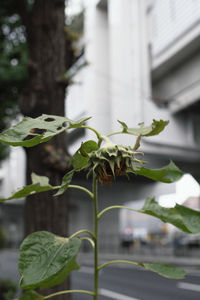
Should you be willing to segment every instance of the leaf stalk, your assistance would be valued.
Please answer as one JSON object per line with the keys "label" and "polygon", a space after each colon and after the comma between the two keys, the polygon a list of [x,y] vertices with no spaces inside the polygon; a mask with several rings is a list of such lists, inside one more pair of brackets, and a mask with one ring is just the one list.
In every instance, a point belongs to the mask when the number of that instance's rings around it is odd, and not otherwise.
{"label": "leaf stalk", "polygon": [[139,212],[138,210],[125,206],[118,205],[116,206],[110,206],[104,209],[99,213],[97,217],[98,217],[98,221],[102,216],[103,214],[110,210],[115,209],[127,209],[135,212]]}
{"label": "leaf stalk", "polygon": [[95,239],[95,236],[94,235],[91,231],[84,229],[82,230],[80,230],[71,235],[70,238],[72,238],[80,234],[85,233],[89,234],[92,238],[93,239]]}
{"label": "leaf stalk", "polygon": [[138,265],[140,263],[130,261],[128,260],[112,260],[110,261],[105,263],[99,266],[98,269],[99,271],[103,268],[109,265],[114,264],[121,263],[125,263],[134,265]]}
{"label": "leaf stalk", "polygon": [[68,185],[68,188],[72,188],[81,190],[87,193],[90,197],[90,198],[94,199],[94,194],[86,188],[83,187],[78,185]]}

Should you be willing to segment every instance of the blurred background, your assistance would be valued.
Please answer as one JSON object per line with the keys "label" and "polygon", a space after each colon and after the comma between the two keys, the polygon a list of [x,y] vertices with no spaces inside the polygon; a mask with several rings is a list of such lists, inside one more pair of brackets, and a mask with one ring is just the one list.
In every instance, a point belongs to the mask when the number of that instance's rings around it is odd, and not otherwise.
{"label": "blurred background", "polygon": [[[126,122],[130,128],[142,122],[149,126],[154,118],[171,121],[165,131],[158,136],[142,139],[141,150],[145,153],[144,160],[148,162],[148,166],[154,168],[161,167],[172,160],[186,173],[177,183],[168,185],[151,181],[141,177],[131,176],[129,181],[121,176],[111,185],[105,187],[99,186],[100,210],[109,205],[126,205],[137,209],[141,208],[147,196],[156,196],[157,201],[163,206],[172,207],[177,203],[199,210],[200,204],[200,78],[200,0],[71,0],[66,2],[65,15],[66,32],[70,30],[74,59],[63,74],[67,86],[65,95],[65,116],[75,120],[83,117],[92,116],[87,125],[94,127],[104,134],[119,130],[120,126],[117,120]],[[137,294],[121,290],[117,295],[107,292],[107,288],[102,288],[102,299],[140,300],[159,299],[200,299],[200,234],[188,235],[169,225],[149,216],[134,213],[121,209],[105,214],[100,223],[99,231],[101,256],[103,260],[111,254],[151,261],[156,258],[160,261],[174,262],[186,266],[191,273],[188,282],[176,286],[166,285],[166,295],[153,291],[151,296],[140,287]],[[30,61],[25,28],[17,11],[11,11],[8,0],[5,5],[0,5],[0,94],[0,111],[1,119],[0,123],[2,131],[23,118],[17,103],[27,84],[30,72]],[[0,206],[0,225],[3,239],[5,234],[6,250],[1,250],[2,262],[8,253],[16,260],[18,248],[24,236],[24,199],[3,202]],[[0,197],[8,197],[15,189],[26,184],[26,157],[24,149],[17,147],[10,149],[1,148],[0,183]],[[67,221],[68,235],[83,228],[93,229],[90,199],[76,191],[70,191],[68,205],[69,212]],[[72,155],[83,141],[96,138],[92,133],[81,129],[74,129],[69,132],[67,139],[68,155]],[[89,255],[91,250],[88,244],[84,243],[82,249],[82,256],[88,264],[84,269],[87,276],[91,275]],[[135,142],[133,136],[113,136],[113,142],[131,145]],[[90,183],[83,174],[78,174],[73,182],[90,188]],[[27,1],[31,8],[38,1]],[[10,268],[4,266],[3,273]],[[9,276],[16,273],[9,270]],[[169,293],[170,286],[174,293]],[[88,299],[76,297],[71,299]]]}

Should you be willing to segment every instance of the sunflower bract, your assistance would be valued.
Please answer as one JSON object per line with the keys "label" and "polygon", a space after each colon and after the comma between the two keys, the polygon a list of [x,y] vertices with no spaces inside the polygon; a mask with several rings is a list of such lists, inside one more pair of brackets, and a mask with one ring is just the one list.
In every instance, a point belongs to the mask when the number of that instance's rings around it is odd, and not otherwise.
{"label": "sunflower bract", "polygon": [[104,184],[108,184],[112,182],[115,177],[119,175],[124,175],[129,172],[133,172],[141,168],[144,163],[143,161],[136,158],[136,155],[143,153],[134,151],[132,147],[113,144],[108,144],[101,148],[96,151],[92,151],[89,155],[88,168],[92,171],[96,173],[99,181]]}

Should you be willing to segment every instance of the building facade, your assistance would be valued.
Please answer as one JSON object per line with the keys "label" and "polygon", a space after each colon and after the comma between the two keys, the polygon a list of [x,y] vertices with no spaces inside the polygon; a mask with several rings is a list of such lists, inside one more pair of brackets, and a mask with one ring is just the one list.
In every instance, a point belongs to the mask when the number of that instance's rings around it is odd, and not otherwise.
{"label": "building facade", "polygon": [[[199,43],[200,35],[200,4],[198,0],[104,0],[85,1],[84,30],[85,56],[88,65],[77,74],[75,80],[78,82],[69,89],[66,104],[66,113],[69,118],[76,119],[87,116],[94,117],[86,123],[104,134],[119,130],[120,126],[117,120],[125,121],[129,127],[134,127],[141,122],[150,125],[153,119],[171,120],[165,131],[158,136],[143,139],[141,148],[150,167],[160,167],[168,163],[171,158],[186,172],[190,172],[198,181],[200,177],[199,165],[200,161],[199,107],[200,93],[200,67]],[[144,180],[138,177],[131,178],[129,182],[120,177],[112,186],[100,187],[100,209],[106,206],[144,199],[149,196],[159,196],[175,193],[175,184],[167,185]],[[81,194],[71,190],[70,234],[83,227],[92,229],[93,223],[91,212],[90,201]],[[105,215],[100,225],[100,234],[103,238],[101,248],[105,249],[105,240],[110,240],[117,250],[120,244],[119,212],[113,211],[109,216]],[[95,139],[94,133],[75,130],[69,136],[71,154],[77,150],[81,142],[90,139]],[[134,137],[126,135],[114,137],[113,141],[120,144],[134,144]],[[75,181],[86,186],[90,184],[81,177],[77,177]],[[109,222],[112,215],[113,221]],[[10,186],[9,191],[13,190]]]}
{"label": "building facade", "polygon": [[[131,127],[137,126],[138,122],[143,122],[147,125],[151,124],[152,119],[162,119],[171,121],[168,126],[159,136],[143,139],[141,147],[150,166],[159,168],[171,159],[186,172],[191,173],[198,181],[200,175],[199,171],[200,153],[198,142],[198,122],[200,93],[199,88],[199,69],[200,57],[198,52],[200,33],[199,27],[200,15],[199,1],[166,0],[162,1],[130,0],[103,0],[91,2],[86,6],[84,35],[86,60],[90,64],[77,77],[77,81],[81,82],[80,94],[77,87],[72,87],[72,92],[67,103],[68,115],[79,117],[88,115],[93,117],[88,124],[95,127],[103,133],[119,130],[119,125],[116,120],[124,121]],[[150,195],[161,196],[165,194],[173,194],[176,186],[142,181],[140,178],[135,178],[126,183],[119,179],[110,187],[106,187],[102,193],[101,207],[145,198]],[[119,246],[119,212],[113,212],[114,222],[110,223],[110,219],[106,216],[100,227],[100,234],[118,236],[117,242]],[[118,143],[133,144],[133,138],[129,136],[118,136],[112,140]],[[90,133],[86,133],[71,146],[72,151],[76,150],[80,142],[95,137]],[[74,100],[82,103],[78,110],[74,109]],[[79,229],[71,223],[71,231]],[[89,207],[84,206],[85,214]],[[84,109],[80,108],[84,102]]]}

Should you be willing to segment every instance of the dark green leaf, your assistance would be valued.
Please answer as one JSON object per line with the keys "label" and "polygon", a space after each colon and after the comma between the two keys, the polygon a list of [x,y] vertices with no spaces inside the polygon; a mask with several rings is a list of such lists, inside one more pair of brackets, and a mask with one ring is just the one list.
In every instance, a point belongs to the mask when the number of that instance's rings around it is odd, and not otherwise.
{"label": "dark green leaf", "polygon": [[88,163],[88,160],[89,158],[87,154],[93,151],[95,151],[99,149],[99,148],[98,144],[94,141],[92,140],[90,140],[82,144],[81,146],[78,150],[73,157],[72,162],[73,166],[76,171],[78,171],[86,167]]}
{"label": "dark green leaf", "polygon": [[161,120],[159,121],[153,120],[153,123],[149,126],[145,127],[143,123],[140,123],[140,128],[128,128],[128,127],[124,122],[118,121],[123,127],[123,129],[122,133],[126,133],[137,136],[141,135],[142,136],[152,136],[157,135],[162,131],[163,131],[166,126],[168,125],[169,121],[165,121]]}
{"label": "dark green leaf", "polygon": [[2,202],[8,200],[23,198],[33,194],[50,190],[52,190],[55,188],[49,184],[49,180],[48,177],[42,176],[40,176],[34,173],[32,173],[32,180],[33,184],[26,186],[16,192],[11,196],[7,198],[0,198],[0,202]]}
{"label": "dark green leaf", "polygon": [[166,183],[170,183],[174,182],[178,180],[182,177],[183,174],[181,170],[171,161],[168,165],[160,169],[153,169],[153,170],[143,167],[140,170],[136,171],[136,174],[144,176],[153,180],[162,182]]}
{"label": "dark green leaf", "polygon": [[86,167],[88,163],[88,157],[86,157],[82,155],[78,152],[76,152],[73,157],[72,162],[73,168],[77,171],[78,171]]}
{"label": "dark green leaf", "polygon": [[18,146],[31,147],[43,142],[45,142],[49,140],[56,135],[68,129],[81,127],[85,121],[87,121],[89,118],[82,119],[76,122],[64,117],[51,115],[47,115],[43,114],[41,117],[35,118],[25,117],[21,122],[4,132],[0,134],[0,142],[14,146]]}
{"label": "dark green leaf", "polygon": [[83,150],[85,153],[89,153],[93,151],[97,151],[99,148],[98,144],[94,141],[92,140],[88,140],[90,141],[86,141],[84,144],[83,142],[80,148],[82,152]]}
{"label": "dark green leaf", "polygon": [[22,277],[20,283],[21,288],[25,289],[46,288],[58,285],[65,280],[71,271],[79,269],[79,267],[75,260],[80,248],[81,241],[77,238],[71,238],[71,239],[60,237],[54,234],[44,231],[31,233],[23,242],[20,248],[19,261],[19,271]]}
{"label": "dark green leaf", "polygon": [[19,298],[17,299],[20,300],[43,300],[44,298],[43,296],[32,290],[31,290],[27,292],[26,292]]}
{"label": "dark green leaf", "polygon": [[67,190],[70,183],[72,179],[74,174],[74,170],[71,171],[66,174],[65,175],[62,180],[62,183],[60,188],[54,196],[57,196],[62,194]]}
{"label": "dark green leaf", "polygon": [[188,233],[200,233],[200,212],[181,205],[176,204],[176,206],[172,208],[166,208],[161,206],[156,202],[154,198],[148,198],[145,203],[142,209],[138,211],[158,218],[164,222],[166,223],[170,223],[172,224],[181,230]]}
{"label": "dark green leaf", "polygon": [[169,264],[151,263],[152,264],[146,263],[140,263],[138,264],[142,266],[146,269],[154,272],[164,277],[174,279],[181,279],[185,277],[186,273],[183,269],[174,267],[173,265]]}

